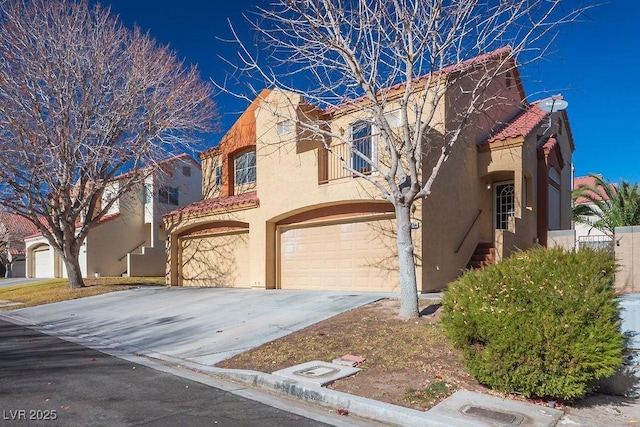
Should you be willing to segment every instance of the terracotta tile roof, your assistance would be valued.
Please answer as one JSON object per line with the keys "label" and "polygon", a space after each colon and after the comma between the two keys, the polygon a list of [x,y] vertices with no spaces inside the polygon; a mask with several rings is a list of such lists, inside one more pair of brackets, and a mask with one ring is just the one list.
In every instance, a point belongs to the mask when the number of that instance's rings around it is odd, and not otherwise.
{"label": "terracotta tile roof", "polygon": [[15,248],[10,248],[9,247],[8,252],[12,257],[19,255],[23,255],[27,252],[23,249]]}
{"label": "terracotta tile roof", "polygon": [[4,212],[0,212],[0,223],[6,227],[7,231],[13,236],[20,237],[35,233],[39,229],[37,229],[36,225],[27,219],[19,215],[12,213]]}
{"label": "terracotta tile roof", "polygon": [[[591,176],[584,176],[580,177],[575,177],[573,183],[575,189],[586,186],[591,187],[595,187],[596,183],[595,177]],[[600,194],[591,192],[591,195],[597,200],[607,200],[608,198],[605,192],[603,190],[601,193],[605,198],[603,199]],[[584,197],[578,197],[575,201],[576,204],[584,204],[591,203],[590,200]],[[614,184],[615,188],[617,186]]]}
{"label": "terracotta tile roof", "polygon": [[[511,46],[506,46],[487,53],[480,55],[458,63],[453,64],[427,74],[418,77],[413,80],[416,83],[426,80],[430,77],[449,74],[457,71],[461,71],[478,64],[501,58],[507,55],[511,54],[512,50]],[[325,112],[329,114],[336,111],[353,104],[356,104],[367,99],[366,95],[346,101],[340,105],[328,107]],[[401,82],[387,88],[383,89],[383,92],[391,92],[401,88],[407,83]]]}
{"label": "terracotta tile roof", "polygon": [[[510,138],[525,137],[531,133],[544,119],[549,114],[539,108],[539,103],[550,98],[546,98],[534,102],[527,108],[522,111],[492,136],[488,138],[485,142],[491,143],[498,141],[502,141]],[[562,95],[556,95],[557,98],[562,99]]]}
{"label": "terracotta tile roof", "polygon": [[216,211],[222,211],[234,208],[259,206],[259,201],[256,190],[242,194],[225,197],[221,197],[201,200],[169,213],[163,216],[165,218],[174,218],[184,216],[212,213]]}

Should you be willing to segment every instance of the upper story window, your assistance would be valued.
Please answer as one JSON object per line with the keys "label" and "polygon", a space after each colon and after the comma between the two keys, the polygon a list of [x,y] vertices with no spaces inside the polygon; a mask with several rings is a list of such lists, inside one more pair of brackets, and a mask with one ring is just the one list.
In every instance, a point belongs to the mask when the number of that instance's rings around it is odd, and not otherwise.
{"label": "upper story window", "polygon": [[218,188],[222,186],[222,167],[221,165],[217,165],[214,169],[214,184],[216,188]]}
{"label": "upper story window", "polygon": [[190,177],[191,175],[191,167],[187,166],[183,166],[182,169],[183,176]]}
{"label": "upper story window", "polygon": [[358,121],[351,126],[351,139],[354,151],[351,151],[351,167],[356,171],[362,173],[371,173],[372,167],[369,161],[365,159],[373,160],[372,133],[372,126],[370,122]]}
{"label": "upper story window", "polygon": [[158,199],[159,203],[164,204],[173,205],[177,206],[179,203],[179,193],[177,187],[161,186],[158,191]]}
{"label": "upper story window", "polygon": [[292,130],[293,125],[291,120],[287,119],[285,120],[280,122],[276,124],[277,135],[279,136],[283,136],[289,134]]}
{"label": "upper story window", "polygon": [[235,185],[247,184],[256,182],[256,151],[250,151],[243,154],[236,156],[234,161],[235,165],[234,173],[235,179]]}

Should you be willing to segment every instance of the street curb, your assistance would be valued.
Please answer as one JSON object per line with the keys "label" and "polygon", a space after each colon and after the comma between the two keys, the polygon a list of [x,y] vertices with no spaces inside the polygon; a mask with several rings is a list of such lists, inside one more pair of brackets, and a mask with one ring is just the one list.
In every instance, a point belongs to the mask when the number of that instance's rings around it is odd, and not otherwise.
{"label": "street curb", "polygon": [[419,411],[366,398],[298,381],[256,371],[227,369],[211,367],[201,367],[189,366],[189,367],[236,382],[240,382],[254,387],[286,395],[307,402],[338,410],[346,410],[350,415],[398,426],[418,425],[441,426],[469,426],[468,422],[462,424],[460,420]]}

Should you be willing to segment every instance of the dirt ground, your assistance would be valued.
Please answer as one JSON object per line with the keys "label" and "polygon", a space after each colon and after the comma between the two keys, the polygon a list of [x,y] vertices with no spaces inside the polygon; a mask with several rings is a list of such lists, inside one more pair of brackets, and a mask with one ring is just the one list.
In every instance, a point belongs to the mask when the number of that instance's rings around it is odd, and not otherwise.
{"label": "dirt ground", "polygon": [[[327,387],[360,396],[419,410],[428,410],[460,388],[528,402],[544,406],[548,403],[537,399],[525,399],[521,396],[500,394],[483,386],[467,373],[458,351],[452,348],[440,325],[441,311],[438,301],[421,300],[421,311],[423,315],[418,319],[406,320],[399,318],[399,300],[387,299],[344,313],[222,362],[218,366],[225,368],[250,369],[268,373],[312,360],[331,361],[348,353],[366,358],[360,367],[361,371],[355,375],[338,381]],[[640,403],[638,399],[596,394],[574,402],[556,402],[558,409],[564,410],[568,417],[566,423],[585,425],[640,426]]]}
{"label": "dirt ground", "polygon": [[460,388],[494,394],[467,373],[456,350],[452,348],[445,336],[440,325],[441,310],[437,301],[421,301],[421,309],[424,315],[418,319],[404,320],[397,315],[399,308],[399,300],[386,299],[342,314],[222,362],[218,366],[223,368],[250,369],[268,373],[312,360],[331,361],[348,353],[367,358],[360,366],[361,371],[352,377],[340,380],[328,386],[333,389],[364,397],[421,410],[427,410]]}

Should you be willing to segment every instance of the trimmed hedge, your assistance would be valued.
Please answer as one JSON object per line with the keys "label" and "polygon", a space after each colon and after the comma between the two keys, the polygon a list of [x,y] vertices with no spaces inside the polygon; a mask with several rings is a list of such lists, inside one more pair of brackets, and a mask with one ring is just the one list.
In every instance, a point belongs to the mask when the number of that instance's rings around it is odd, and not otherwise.
{"label": "trimmed hedge", "polygon": [[612,285],[615,266],[613,256],[603,251],[581,250],[577,252],[566,252],[561,249],[536,248],[528,251],[516,253],[506,260],[479,271],[470,271],[450,285],[443,298],[443,326],[454,346],[462,351],[467,369],[483,384],[504,392],[538,397],[568,399],[580,397],[593,390],[598,379],[610,376],[621,366],[624,338],[619,329],[619,305]]}

